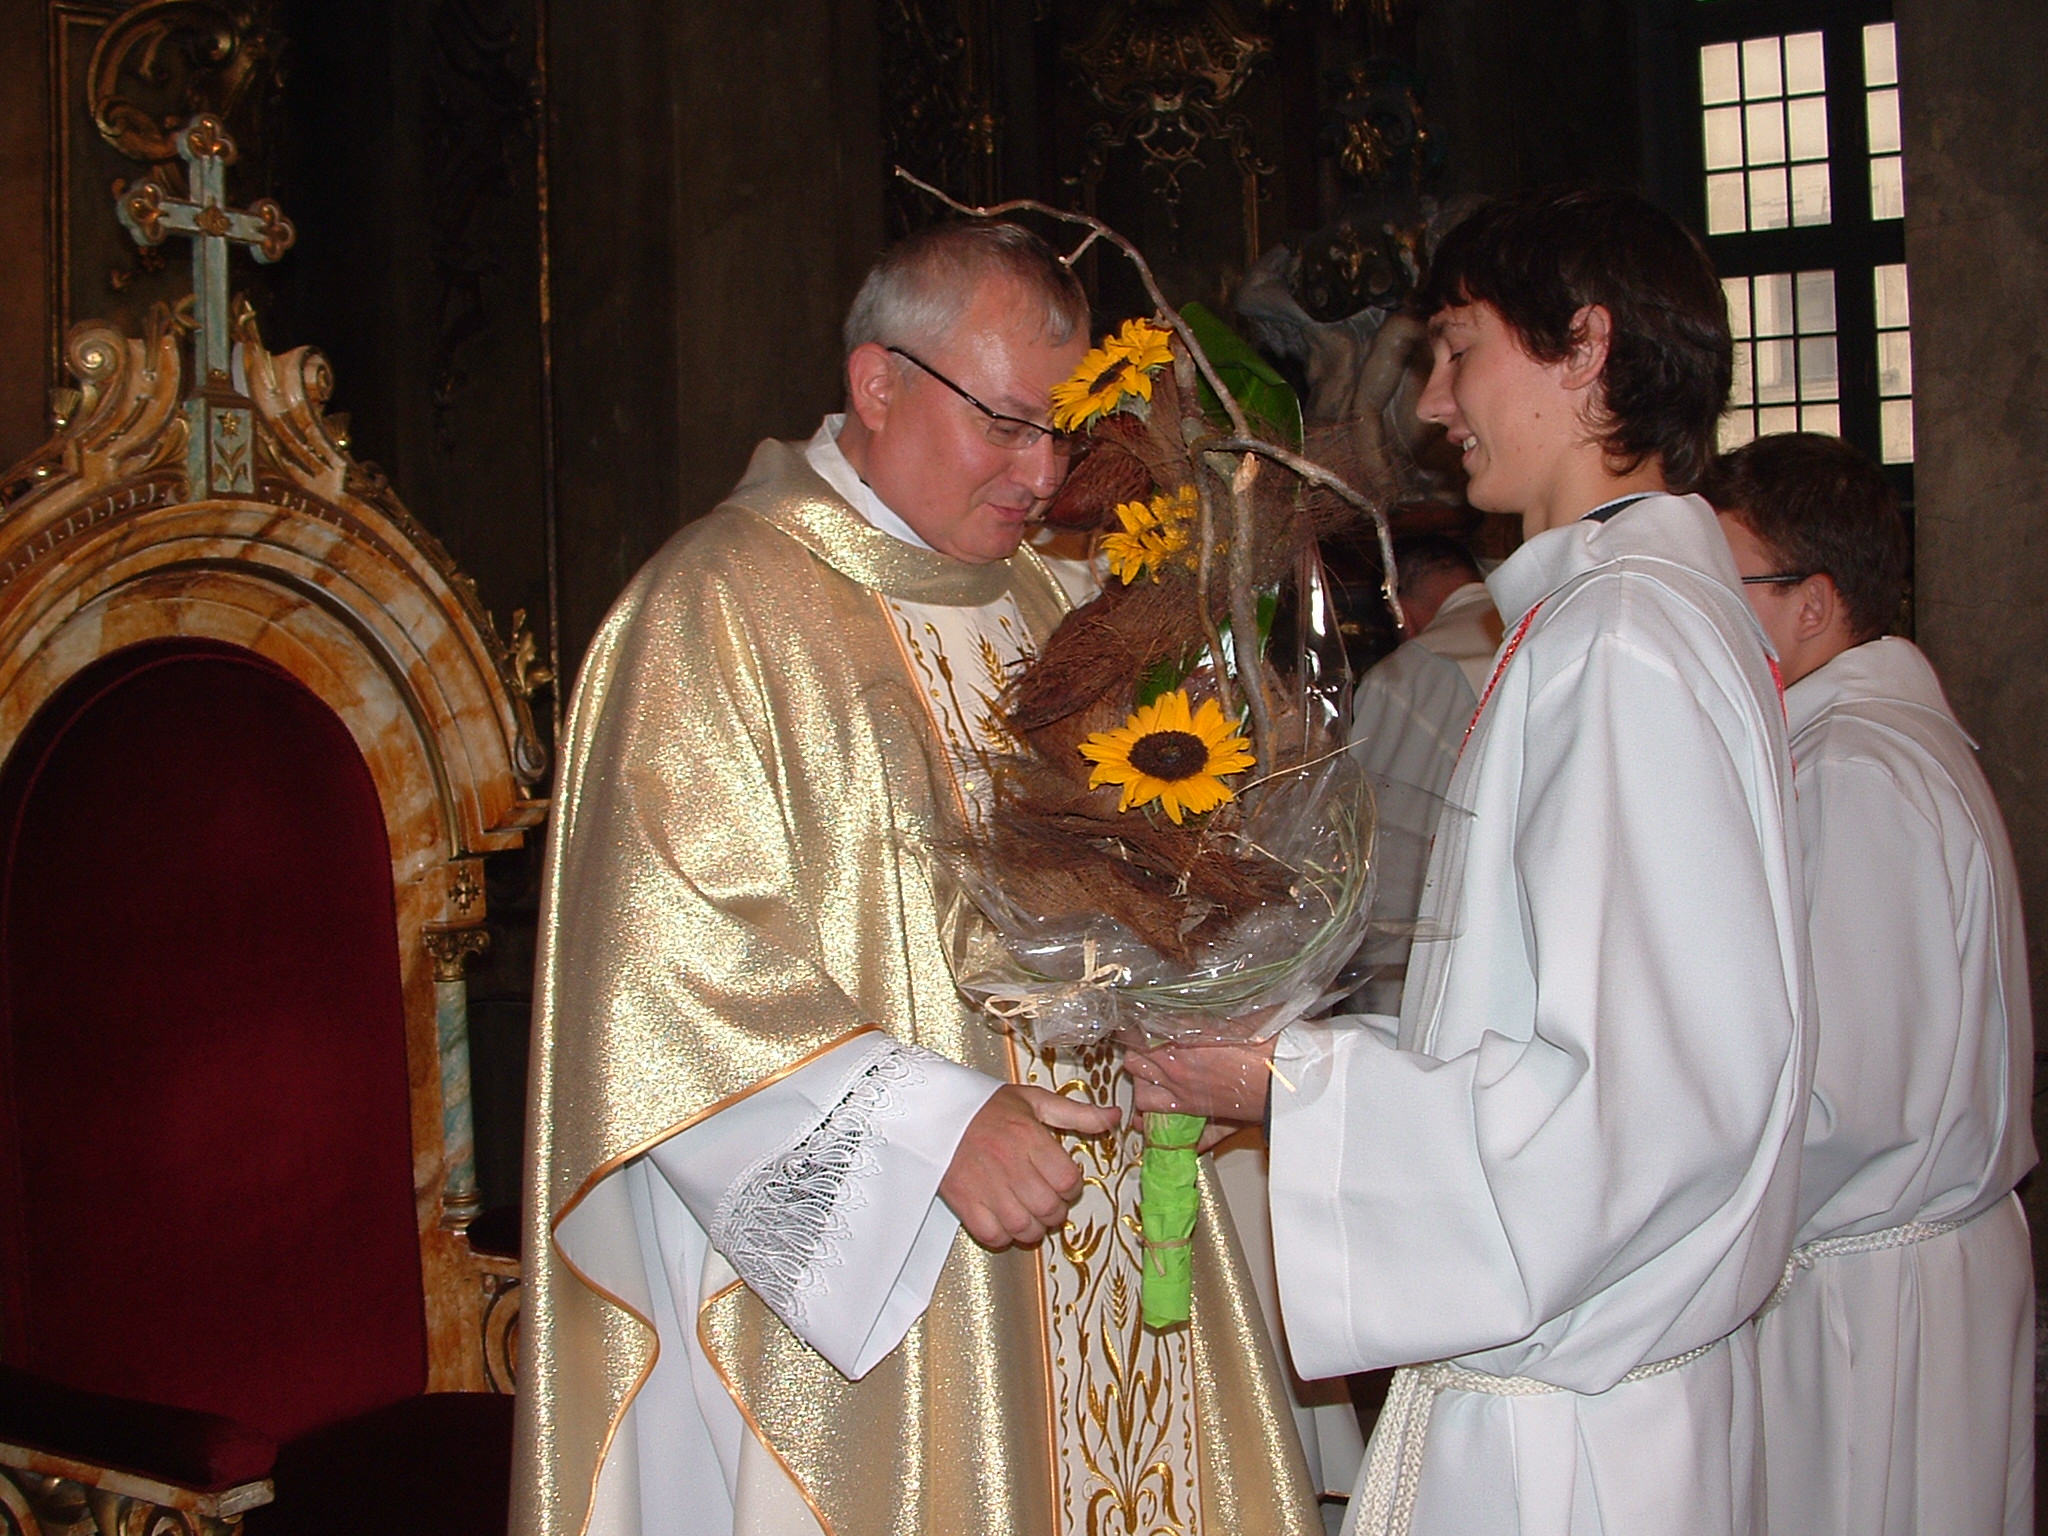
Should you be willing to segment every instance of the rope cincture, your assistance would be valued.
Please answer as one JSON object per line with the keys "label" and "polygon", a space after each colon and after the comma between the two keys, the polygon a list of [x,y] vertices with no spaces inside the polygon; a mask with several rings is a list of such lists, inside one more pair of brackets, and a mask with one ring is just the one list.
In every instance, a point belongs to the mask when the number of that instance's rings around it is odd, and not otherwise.
{"label": "rope cincture", "polygon": [[[1449,1389],[1506,1397],[1535,1396],[1570,1390],[1526,1376],[1500,1376],[1442,1361],[1401,1368],[1395,1375],[1372,1439],[1367,1471],[1344,1527],[1344,1536],[1408,1536],[1420,1487],[1423,1456],[1436,1396]],[[1954,1232],[1984,1212],[1969,1217],[1928,1222],[1911,1222],[1869,1233],[1814,1240],[1793,1250],[1772,1293],[1743,1325],[1756,1323],[1781,1303],[1797,1276],[1824,1259],[1906,1247]],[[1737,1330],[1669,1359],[1638,1366],[1620,1378],[1616,1386],[1627,1385],[1679,1370],[1727,1342]]]}
{"label": "rope cincture", "polygon": [[[1345,1536],[1408,1536],[1420,1487],[1423,1456],[1435,1399],[1444,1390],[1461,1390],[1507,1397],[1539,1396],[1570,1390],[1526,1376],[1500,1376],[1467,1368],[1447,1360],[1397,1370],[1373,1437],[1366,1477],[1345,1528]],[[1617,1386],[1650,1379],[1683,1368],[1726,1342],[1726,1335],[1677,1356],[1637,1367],[1618,1380]]]}

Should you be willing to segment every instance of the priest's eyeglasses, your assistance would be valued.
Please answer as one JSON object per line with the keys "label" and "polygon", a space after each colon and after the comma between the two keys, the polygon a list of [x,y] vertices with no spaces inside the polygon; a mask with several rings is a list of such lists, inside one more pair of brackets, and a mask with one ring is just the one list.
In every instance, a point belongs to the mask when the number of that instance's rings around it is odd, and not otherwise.
{"label": "priest's eyeglasses", "polygon": [[1041,439],[1050,438],[1053,452],[1060,457],[1071,456],[1081,446],[1080,434],[1062,432],[1038,423],[994,411],[949,378],[914,355],[899,347],[889,346],[884,350],[907,361],[942,384],[987,418],[983,428],[984,437],[991,445],[1007,450],[1023,451],[1035,447]]}
{"label": "priest's eyeglasses", "polygon": [[1813,573],[1776,573],[1740,577],[1740,582],[1745,585],[1794,585],[1808,580]]}

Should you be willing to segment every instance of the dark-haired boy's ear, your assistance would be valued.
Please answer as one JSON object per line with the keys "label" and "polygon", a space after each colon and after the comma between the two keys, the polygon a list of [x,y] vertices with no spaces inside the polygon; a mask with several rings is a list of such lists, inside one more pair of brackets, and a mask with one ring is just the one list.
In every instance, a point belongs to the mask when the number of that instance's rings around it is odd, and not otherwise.
{"label": "dark-haired boy's ear", "polygon": [[1571,388],[1587,388],[1598,382],[1608,359],[1613,327],[1610,312],[1602,305],[1588,305],[1580,308],[1573,317],[1571,350],[1565,358],[1563,381]]}
{"label": "dark-haired boy's ear", "polygon": [[1796,604],[1794,616],[1795,632],[1801,641],[1817,639],[1838,623],[1846,624],[1846,608],[1839,590],[1832,577],[1825,573],[1816,573],[1795,587],[1794,599]]}

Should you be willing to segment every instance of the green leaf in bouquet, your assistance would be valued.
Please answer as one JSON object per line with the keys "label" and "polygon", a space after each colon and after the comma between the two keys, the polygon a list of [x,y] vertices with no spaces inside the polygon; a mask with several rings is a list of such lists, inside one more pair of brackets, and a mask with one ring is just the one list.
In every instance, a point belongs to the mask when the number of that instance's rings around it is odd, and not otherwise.
{"label": "green leaf in bouquet", "polygon": [[1134,697],[1134,706],[1143,708],[1180,686],[1195,663],[1186,657],[1169,657],[1153,663],[1141,676]]}
{"label": "green leaf in bouquet", "polygon": [[[1296,450],[1303,445],[1303,418],[1299,400],[1289,383],[1261,354],[1198,300],[1183,306],[1180,313],[1225,384],[1245,412],[1253,428]],[[1221,404],[1205,379],[1198,384],[1198,397],[1205,411],[1218,418],[1223,415]]]}

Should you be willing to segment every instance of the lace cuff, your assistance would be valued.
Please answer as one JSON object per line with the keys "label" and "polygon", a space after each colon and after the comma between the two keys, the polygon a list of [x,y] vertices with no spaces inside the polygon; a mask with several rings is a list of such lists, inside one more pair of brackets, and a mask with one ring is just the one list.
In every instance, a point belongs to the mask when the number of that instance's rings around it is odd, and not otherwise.
{"label": "lace cuff", "polygon": [[842,1095],[819,1123],[804,1130],[796,1140],[750,1166],[721,1198],[709,1228],[710,1240],[736,1272],[785,1323],[795,1326],[806,1322],[810,1300],[825,1287],[825,1271],[844,1262],[843,1249],[852,1232],[846,1216],[868,1204],[863,1186],[880,1169],[875,1150],[887,1141],[880,1127],[904,1113],[902,1094],[927,1082],[923,1062],[936,1059],[920,1048],[888,1040],[877,1047],[850,1076]]}

